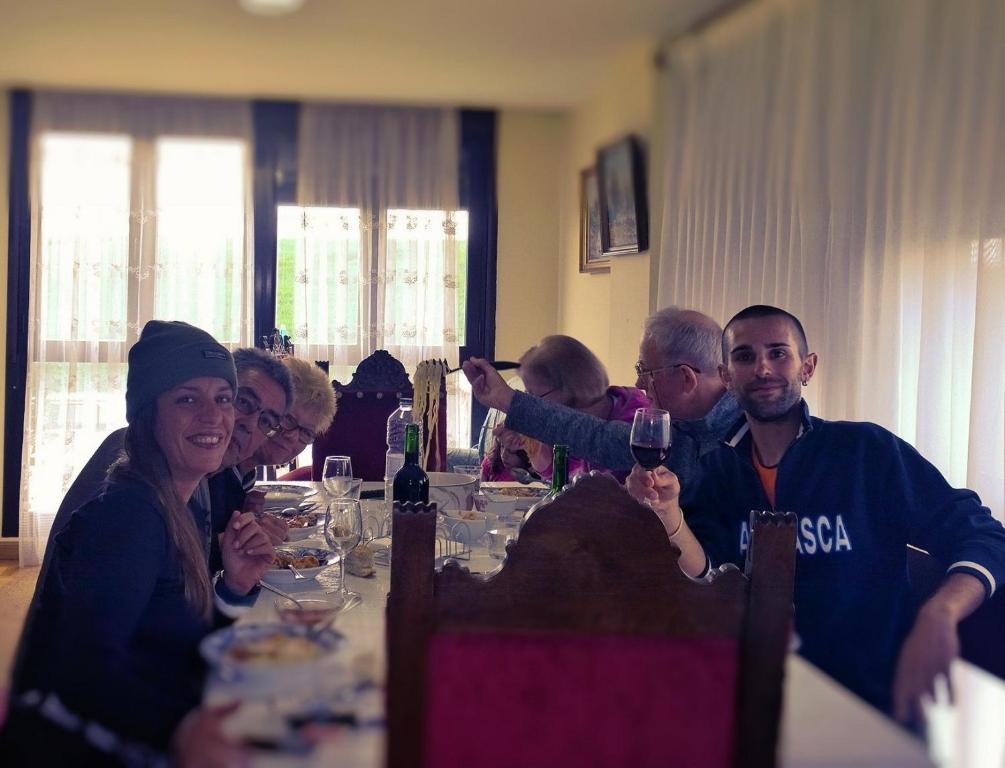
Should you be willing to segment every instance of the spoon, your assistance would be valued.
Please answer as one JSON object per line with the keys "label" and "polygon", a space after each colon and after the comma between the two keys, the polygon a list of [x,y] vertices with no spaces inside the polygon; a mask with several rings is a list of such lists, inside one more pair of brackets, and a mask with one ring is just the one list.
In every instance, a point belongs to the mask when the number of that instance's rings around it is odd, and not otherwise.
{"label": "spoon", "polygon": [[303,609],[303,606],[297,598],[286,592],[262,580],[257,583],[263,588],[281,597],[291,600],[298,608]]}

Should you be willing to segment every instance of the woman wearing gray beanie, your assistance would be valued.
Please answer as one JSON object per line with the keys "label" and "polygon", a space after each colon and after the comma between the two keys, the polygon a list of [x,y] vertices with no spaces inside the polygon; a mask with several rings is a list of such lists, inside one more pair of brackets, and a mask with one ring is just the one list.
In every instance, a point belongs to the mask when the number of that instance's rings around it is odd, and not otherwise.
{"label": "woman wearing gray beanie", "polygon": [[[214,612],[215,597],[233,598],[251,591],[272,561],[273,548],[251,515],[236,513],[221,541],[224,563],[223,577],[211,585],[207,566],[211,532],[208,519],[196,520],[187,504],[201,478],[218,468],[233,430],[236,375],[232,355],[205,332],[183,322],[150,321],[130,351],[126,397],[128,426],[123,457],[110,469],[106,491],[74,512],[69,522],[54,538],[51,562],[41,577],[40,598],[26,622],[12,682],[9,720],[0,739],[0,758],[29,758],[36,764],[49,764],[45,756],[67,763],[122,762],[148,748],[152,756],[166,749],[178,724],[200,701],[203,674],[197,644],[223,617]],[[234,750],[221,736],[215,748]],[[203,727],[180,729],[181,734],[207,731]]]}

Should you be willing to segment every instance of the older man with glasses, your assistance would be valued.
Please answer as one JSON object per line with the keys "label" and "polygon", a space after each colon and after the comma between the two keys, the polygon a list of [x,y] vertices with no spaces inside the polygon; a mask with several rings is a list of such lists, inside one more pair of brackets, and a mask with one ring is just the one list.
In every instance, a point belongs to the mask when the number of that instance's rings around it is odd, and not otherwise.
{"label": "older man with glasses", "polygon": [[[640,358],[636,365],[637,387],[645,389],[654,406],[669,411],[674,421],[673,441],[667,462],[685,488],[695,480],[699,456],[713,449],[742,412],[734,397],[726,392],[718,376],[719,348],[722,330],[715,321],[700,312],[670,307],[659,311],[647,319],[640,345]],[[609,421],[512,389],[487,361],[474,358],[464,363],[465,372],[478,402],[505,412],[507,428],[548,444],[563,443],[569,445],[570,453],[614,470],[630,470],[636,462],[630,451],[630,424],[622,421]]]}
{"label": "older man with glasses", "polygon": [[305,448],[313,443],[317,435],[328,428],[335,416],[337,404],[334,390],[324,371],[314,364],[298,358],[285,358],[282,362],[288,369],[292,383],[294,399],[290,411],[281,419],[275,434],[261,444],[253,456],[241,463],[240,468],[245,472],[250,472],[256,465],[276,465],[287,464],[299,455]]}
{"label": "older man with glasses", "polygon": [[[210,510],[213,530],[218,532],[223,530],[233,511],[242,508],[247,490],[254,482],[254,474],[242,471],[242,465],[253,457],[262,444],[279,432],[282,420],[293,404],[293,388],[288,368],[266,351],[254,348],[243,348],[235,351],[234,356],[238,385],[234,400],[235,420],[233,435],[224,457],[220,472],[204,480],[196,490],[191,502]],[[260,523],[274,544],[285,540],[287,533],[285,522],[265,515]],[[222,561],[215,536],[211,545],[210,562],[211,571],[217,569]]]}

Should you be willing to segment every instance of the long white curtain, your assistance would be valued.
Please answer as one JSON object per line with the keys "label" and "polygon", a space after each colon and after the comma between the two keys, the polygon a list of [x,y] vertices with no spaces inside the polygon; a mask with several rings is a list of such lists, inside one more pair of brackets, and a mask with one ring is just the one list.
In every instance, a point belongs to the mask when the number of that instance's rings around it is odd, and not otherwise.
{"label": "long white curtain", "polygon": [[251,300],[250,110],[247,104],[201,100],[39,93],[34,98],[31,145],[31,199],[32,221],[28,364],[19,535],[22,566],[40,562],[55,512],[68,486],[104,436],[125,423],[124,392],[127,353],[146,321],[153,318],[184,320],[203,328],[231,348],[251,342]]}
{"label": "long white curtain", "polygon": [[[294,335],[299,354],[333,363],[333,371],[354,365],[377,349],[386,349],[412,373],[419,361],[442,357],[457,366],[464,310],[460,287],[466,262],[467,212],[458,211],[459,115],[457,110],[308,104],[301,109],[298,148],[298,215],[302,217],[302,247],[295,248],[297,288],[293,291]],[[470,397],[453,376],[448,381],[448,427],[451,446],[470,445]]]}
{"label": "long white curtain", "polygon": [[748,304],[771,302],[803,318],[811,344],[822,360],[807,396],[814,411],[828,418],[877,421],[912,443],[957,485],[975,488],[1000,519],[1005,511],[1005,320],[1005,81],[1005,4],[995,0],[762,0],[742,8],[703,33],[670,47],[663,76],[661,134],[666,160],[657,302],[698,308],[723,321]]}

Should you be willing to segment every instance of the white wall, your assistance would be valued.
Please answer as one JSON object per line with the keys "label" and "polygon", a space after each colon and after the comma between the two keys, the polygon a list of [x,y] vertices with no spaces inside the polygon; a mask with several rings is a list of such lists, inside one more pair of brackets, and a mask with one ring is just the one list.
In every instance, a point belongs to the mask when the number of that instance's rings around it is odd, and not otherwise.
{"label": "white wall", "polygon": [[496,359],[514,360],[542,337],[558,330],[558,292],[560,253],[560,183],[563,166],[563,149],[567,142],[569,119],[564,114],[506,110],[499,114],[497,145],[498,240],[497,247]]}
{"label": "white wall", "polygon": [[[656,74],[651,46],[639,46],[620,58],[589,100],[576,109],[571,118],[570,139],[565,155],[561,187],[561,250],[559,270],[559,332],[578,338],[593,350],[607,366],[612,383],[631,384],[635,379],[634,369],[643,320],[650,314],[650,253],[612,257],[610,272],[581,274],[579,270],[579,209],[580,203],[579,170],[593,165],[597,148],[630,133],[637,134],[647,146],[651,145]],[[650,219],[658,208],[650,198]]]}

